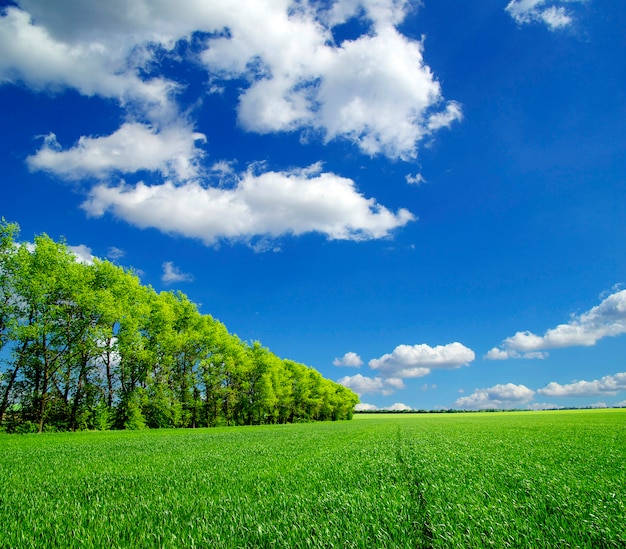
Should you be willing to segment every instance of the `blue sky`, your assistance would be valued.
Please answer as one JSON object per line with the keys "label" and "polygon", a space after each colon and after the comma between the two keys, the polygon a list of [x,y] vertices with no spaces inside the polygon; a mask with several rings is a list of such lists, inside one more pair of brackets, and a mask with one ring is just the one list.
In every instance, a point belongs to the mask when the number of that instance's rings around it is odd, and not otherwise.
{"label": "blue sky", "polygon": [[462,409],[626,405],[626,131],[626,3],[591,0],[482,0],[477,2],[380,0],[297,1],[225,0],[174,2],[167,0],[22,0],[0,3],[0,159],[3,187],[0,215],[19,223],[24,241],[42,233],[65,239],[80,258],[103,257],[140,272],[142,281],[160,290],[179,289],[244,340],[259,340],[279,356],[303,362],[360,393],[363,407],[458,408]]}

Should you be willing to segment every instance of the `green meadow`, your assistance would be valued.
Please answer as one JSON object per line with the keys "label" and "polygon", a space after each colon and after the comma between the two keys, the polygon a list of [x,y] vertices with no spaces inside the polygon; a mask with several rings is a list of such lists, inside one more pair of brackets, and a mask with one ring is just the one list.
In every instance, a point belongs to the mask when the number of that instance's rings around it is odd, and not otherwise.
{"label": "green meadow", "polygon": [[507,547],[518,548],[593,548],[626,547],[626,409],[572,411],[446,414],[357,415],[353,421],[219,428],[0,435],[0,548],[100,547],[167,548],[189,547],[244,548],[268,547],[457,548]]}

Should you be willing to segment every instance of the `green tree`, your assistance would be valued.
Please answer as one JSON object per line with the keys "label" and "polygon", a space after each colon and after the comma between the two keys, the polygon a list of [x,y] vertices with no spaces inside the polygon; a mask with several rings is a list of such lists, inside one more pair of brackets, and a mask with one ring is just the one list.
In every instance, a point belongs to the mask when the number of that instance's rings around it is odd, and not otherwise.
{"label": "green tree", "polygon": [[0,225],[0,412],[0,421],[9,429],[24,430],[106,428],[185,427],[252,424],[350,418],[358,398],[352,391],[323,378],[317,371],[295,362],[281,359],[258,343],[246,344],[209,315],[201,315],[196,305],[180,292],[156,292],[149,286],[143,286],[134,274],[106,261],[94,259],[91,264],[80,263],[63,242],[55,242],[45,235],[35,237],[33,245],[17,245],[18,226],[2,221]]}

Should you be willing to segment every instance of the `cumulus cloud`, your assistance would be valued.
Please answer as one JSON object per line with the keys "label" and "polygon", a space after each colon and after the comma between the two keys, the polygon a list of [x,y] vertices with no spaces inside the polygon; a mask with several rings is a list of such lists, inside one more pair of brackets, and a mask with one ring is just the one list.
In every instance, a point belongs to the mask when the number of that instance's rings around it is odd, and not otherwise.
{"label": "cumulus cloud", "polygon": [[517,408],[530,402],[534,396],[535,392],[524,385],[516,385],[511,382],[506,384],[499,384],[489,388],[476,389],[471,395],[458,398],[455,402],[455,407],[463,409],[491,409],[495,408],[500,409]]}
{"label": "cumulus cloud", "polygon": [[[353,182],[330,173],[306,178],[287,171],[239,177],[234,188],[215,187],[203,171],[205,135],[195,130],[191,111],[183,111],[177,102],[188,83],[178,79],[185,71],[168,71],[168,76],[158,75],[164,65],[194,62],[195,70],[204,70],[209,89],[223,89],[235,80],[238,97],[237,116],[242,129],[252,132],[301,132],[304,139],[317,136],[323,143],[338,139],[351,140],[364,154],[403,159],[415,158],[422,140],[463,117],[459,103],[444,100],[440,84],[423,59],[424,42],[403,35],[399,29],[414,4],[405,0],[340,0],[329,5],[297,1],[263,2],[253,0],[174,3],[139,0],[59,0],[53,3],[36,0],[19,0],[18,5],[0,9],[0,83],[20,83],[34,90],[60,92],[70,88],[85,96],[98,96],[118,103],[124,123],[108,135],[78,135],[73,145],[61,145],[51,130],[43,144],[27,161],[31,170],[43,170],[69,180],[98,179],[110,181],[94,185],[84,206],[90,215],[102,215],[106,210],[136,225],[199,238],[211,245],[221,238],[246,240],[289,233],[319,232],[333,239],[364,240],[383,237],[415,218],[404,208],[395,213],[356,192]],[[160,184],[127,183],[111,187],[111,177],[143,171],[163,178]],[[359,18],[365,31],[359,36],[338,43],[333,35],[336,26]],[[194,43],[188,54],[175,46]],[[199,212],[189,206],[197,198]]]}
{"label": "cumulus cloud", "polygon": [[[386,354],[379,358],[370,360],[367,365],[376,372],[375,377],[370,377],[359,374],[342,378],[337,382],[352,389],[358,394],[379,394],[388,395],[405,388],[404,379],[422,377],[428,375],[432,369],[451,369],[458,368],[474,360],[475,356],[474,351],[457,342],[442,346],[431,347],[425,344],[413,345],[399,345],[390,353]],[[360,357],[354,353],[346,353],[342,359],[335,359],[334,365],[344,365],[345,361],[362,364]],[[421,390],[436,389],[436,385],[424,385]]]}
{"label": "cumulus cloud", "polygon": [[161,279],[165,284],[169,284],[178,282],[193,281],[193,276],[187,273],[181,272],[179,268],[175,266],[172,261],[167,261],[162,264],[163,272]]}
{"label": "cumulus cloud", "polygon": [[376,370],[386,377],[409,378],[422,377],[429,374],[433,368],[450,369],[458,368],[468,364],[474,360],[475,356],[474,352],[460,343],[454,342],[443,346],[439,345],[434,347],[424,344],[412,345],[398,345],[392,353],[386,354],[379,358],[370,360],[369,367]]}
{"label": "cumulus cloud", "polygon": [[541,337],[529,331],[519,332],[503,341],[500,348],[494,348],[487,353],[486,358],[491,359],[526,358],[542,358],[546,356],[543,350],[576,346],[593,346],[601,339],[605,337],[614,337],[626,333],[626,289],[614,293],[605,298],[600,304],[579,315],[573,315],[569,322],[548,330]]}
{"label": "cumulus cloud", "polygon": [[403,226],[416,218],[408,211],[402,208],[395,214],[371,199],[366,198],[357,192],[353,181],[331,173],[321,172],[321,166],[317,165],[308,169],[285,172],[268,172],[258,175],[251,170],[242,175],[234,188],[204,187],[196,181],[180,185],[169,182],[162,185],[107,186],[102,184],[93,188],[83,207],[89,215],[99,217],[107,211],[141,228],[154,227],[166,232],[197,238],[210,246],[221,239],[250,241],[255,234],[276,237],[287,234],[298,235],[310,232],[320,233],[331,239],[359,241],[387,237],[393,229]]}
{"label": "cumulus cloud", "polygon": [[509,14],[519,24],[526,24],[535,22],[546,24],[551,31],[569,26],[573,21],[573,17],[571,9],[572,5],[578,3],[583,3],[588,0],[511,0],[505,9]]}
{"label": "cumulus cloud", "polygon": [[[461,118],[460,105],[444,100],[439,83],[423,59],[423,43],[402,35],[399,30],[411,3],[394,0],[363,1],[341,0],[328,6],[291,1],[273,2],[216,0],[212,2],[190,2],[177,7],[167,2],[148,3],[143,0],[105,2],[64,0],[51,4],[34,0],[20,0],[24,10],[9,6],[0,20],[0,44],[3,54],[0,64],[0,81],[21,81],[36,89],[72,87],[82,94],[116,98],[125,106],[130,104],[155,118],[158,110],[176,113],[172,98],[186,83],[139,76],[166,58],[177,59],[172,47],[179,41],[189,41],[194,34],[203,33],[204,47],[200,55],[214,88],[236,77],[240,91],[238,117],[243,128],[256,132],[307,130],[319,131],[325,140],[349,138],[367,154],[383,154],[395,158],[414,158],[421,139]],[[368,30],[355,39],[335,43],[333,28],[354,18],[361,18]]]}
{"label": "cumulus cloud", "polygon": [[401,378],[386,378],[376,377],[372,378],[358,374],[353,376],[345,376],[338,380],[338,383],[351,389],[360,396],[364,394],[381,394],[386,396],[392,394],[397,390],[406,388]]}
{"label": "cumulus cloud", "polygon": [[604,395],[615,395],[620,392],[626,390],[626,372],[613,375],[608,375],[603,377],[599,380],[588,381],[582,380],[563,385],[556,382],[551,382],[541,389],[537,391],[541,395],[553,397],[586,397]]}
{"label": "cumulus cloud", "polygon": [[[237,9],[228,4],[228,33],[211,37],[201,57],[211,74],[223,78],[246,78],[250,84],[240,94],[238,113],[240,124],[248,130],[262,133],[303,129],[319,131],[326,141],[338,138],[350,139],[367,155],[383,154],[393,158],[411,158],[416,155],[419,142],[427,135],[460,119],[462,111],[457,103],[444,101],[439,84],[423,59],[423,44],[398,33],[397,26],[405,19],[407,3],[388,0],[357,2],[343,0],[333,4],[329,11],[319,8],[316,12],[302,3],[296,8],[287,2],[270,7],[257,2],[240,2]],[[369,31],[354,39],[336,44],[333,35],[333,27],[358,16],[369,23]]]}
{"label": "cumulus cloud", "polygon": [[[111,36],[107,42],[103,34],[98,41],[91,37],[70,41],[52,34],[50,15],[56,11],[56,18],[68,15],[68,21],[72,21],[71,10],[77,8],[82,11],[76,2],[65,2],[65,7],[57,3],[46,10],[45,2],[21,2],[37,12],[36,23],[30,13],[14,7],[7,7],[0,18],[0,50],[4,53],[0,58],[0,82],[21,82],[36,90],[56,90],[69,87],[86,96],[98,95],[102,97],[118,99],[122,104],[139,103],[144,113],[156,114],[171,111],[170,96],[177,87],[175,83],[159,78],[141,79],[138,74],[139,67],[129,63],[129,55],[136,45],[130,40],[124,40],[115,44]],[[95,6],[98,2],[89,2],[90,7]]]}
{"label": "cumulus cloud", "polygon": [[198,163],[203,153],[196,147],[196,142],[205,140],[205,136],[184,126],[171,126],[160,131],[148,125],[136,123],[125,123],[111,135],[100,137],[81,137],[76,145],[63,151],[54,134],[45,137],[43,146],[36,153],[27,159],[29,167],[34,170],[46,170],[64,178],[72,180],[88,177],[104,178],[115,172],[132,173],[142,170],[158,171],[164,176],[173,176],[180,180],[186,180],[198,175]]}
{"label": "cumulus cloud", "polygon": [[361,358],[357,353],[353,352],[347,352],[340,358],[335,358],[333,361],[333,365],[340,367],[342,366],[353,367],[359,367],[363,364],[363,360]]}
{"label": "cumulus cloud", "polygon": [[355,407],[355,411],[359,412],[360,411],[376,411],[380,409],[376,406],[376,405],[364,403],[358,403]]}

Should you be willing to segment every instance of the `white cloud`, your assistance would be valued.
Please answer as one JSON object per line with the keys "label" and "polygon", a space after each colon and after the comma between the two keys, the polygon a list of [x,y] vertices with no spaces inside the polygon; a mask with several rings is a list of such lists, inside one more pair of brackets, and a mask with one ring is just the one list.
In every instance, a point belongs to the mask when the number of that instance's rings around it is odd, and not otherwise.
{"label": "white cloud", "polygon": [[367,155],[382,154],[395,158],[415,157],[418,143],[428,134],[461,118],[458,104],[444,102],[438,82],[423,61],[422,44],[400,34],[395,27],[404,17],[405,11],[398,2],[365,2],[364,6],[373,24],[371,32],[337,45],[333,41],[332,26],[358,13],[355,2],[341,2],[334,5],[332,13],[317,11],[317,19],[307,9],[297,10],[290,16],[284,6],[276,4],[272,10],[244,5],[233,11],[228,24],[229,34],[208,40],[202,59],[211,72],[225,78],[246,77],[251,85],[241,93],[238,114],[241,125],[248,130],[262,133],[303,129],[319,130],[325,139],[346,138],[355,142]]}
{"label": "white cloud", "polygon": [[410,0],[341,0],[333,3],[332,7],[326,15],[329,22],[333,25],[341,24],[358,15],[363,11],[365,16],[375,24],[379,26],[386,25],[396,25],[402,22],[409,11],[415,8],[416,4]]}
{"label": "white cloud", "polygon": [[551,382],[543,388],[536,391],[541,395],[553,397],[583,397],[596,396],[606,394],[611,395],[615,395],[620,392],[626,390],[626,372],[613,375],[608,375],[603,377],[599,380],[587,381],[582,380],[563,385],[556,382]]}
{"label": "white cloud", "polygon": [[403,403],[395,403],[383,409],[390,411],[411,411],[412,409],[411,407],[406,405]]}
{"label": "white cloud", "polygon": [[163,231],[200,239],[210,246],[222,239],[250,241],[255,234],[276,237],[287,234],[298,235],[310,232],[323,233],[328,239],[364,240],[388,237],[393,229],[400,227],[415,219],[409,211],[401,209],[395,214],[371,199],[367,199],[357,192],[353,181],[330,173],[322,173],[318,164],[304,170],[294,170],[290,172],[267,172],[257,176],[250,170],[243,174],[234,188],[207,188],[194,181],[178,186],[171,182],[152,186],[141,183],[135,186],[95,186],[83,206],[89,215],[101,216],[108,211],[140,228],[154,227]]}
{"label": "white cloud", "polygon": [[[128,39],[115,45],[112,40],[107,43],[102,35],[100,40],[94,40],[92,36],[82,40],[66,41],[53,36],[46,25],[51,22],[45,14],[35,22],[29,13],[14,7],[8,7],[0,18],[0,50],[4,53],[0,57],[0,82],[22,82],[35,90],[73,88],[85,96],[97,95],[117,99],[124,104],[140,102],[143,112],[162,113],[171,111],[169,97],[176,88],[176,84],[159,78],[143,80],[138,76],[138,67],[133,67],[128,56],[135,45]],[[48,15],[55,11],[58,17],[68,16],[68,20],[72,21],[71,10],[77,6],[67,6],[67,12],[56,2],[53,6],[46,2],[27,2],[32,8],[41,8],[46,3],[50,8]]]}
{"label": "white cloud", "polygon": [[[429,67],[423,63],[423,44],[397,32],[412,3],[398,0],[338,1],[328,8],[292,1],[229,0],[193,1],[180,5],[139,0],[101,2],[72,0],[60,0],[52,4],[35,0],[20,0],[26,11],[10,6],[0,20],[0,81],[22,81],[35,89],[71,87],[84,94],[118,99],[123,106],[131,105],[152,119],[175,116],[174,96],[186,83],[138,76],[144,68],[157,66],[164,57],[177,58],[172,49],[177,41],[188,40],[196,32],[207,33],[201,58],[214,88],[222,81],[242,77],[250,83],[240,91],[238,114],[243,128],[258,132],[290,131],[300,129],[319,130],[327,141],[339,137],[352,139],[366,154],[383,154],[396,158],[415,157],[419,142],[426,136],[462,118],[459,104],[443,100],[440,86]],[[333,26],[361,16],[370,28],[356,39],[336,44],[332,35]]]}
{"label": "white cloud", "polygon": [[475,357],[474,352],[460,343],[456,342],[441,346],[431,347],[425,344],[397,346],[392,353],[386,354],[379,358],[370,360],[369,367],[378,371],[385,377],[412,378],[428,375],[433,368],[453,369],[466,365],[473,361]]}
{"label": "white cloud", "polygon": [[485,356],[485,358],[491,360],[505,360],[511,358],[510,353],[506,351],[493,347]]}
{"label": "white cloud", "polygon": [[505,9],[515,20],[519,24],[526,24],[535,22],[547,24],[550,30],[554,30],[566,27],[572,24],[573,20],[571,9],[567,9],[566,6],[572,7],[573,4],[586,2],[588,0],[511,0]]}
{"label": "white cloud", "polygon": [[[87,178],[107,179],[115,175],[150,171],[168,180],[160,185],[96,185],[83,207],[93,216],[109,211],[134,224],[198,238],[211,245],[222,238],[247,240],[259,237],[258,246],[275,249],[265,236],[319,232],[333,239],[365,240],[384,237],[415,218],[402,208],[396,214],[357,193],[351,181],[329,173],[307,178],[290,172],[248,173],[236,181],[234,188],[212,188],[209,180],[201,181],[203,154],[197,143],[206,141],[204,135],[195,131],[191,111],[183,113],[176,101],[188,82],[172,80],[177,71],[169,71],[170,77],[155,76],[166,62],[177,64],[201,60],[210,89],[222,88],[234,78],[240,94],[237,110],[240,127],[255,132],[301,131],[304,137],[317,136],[322,140],[349,139],[367,155],[383,154],[393,158],[415,158],[422,139],[462,118],[459,104],[444,100],[439,82],[423,59],[424,42],[402,35],[398,28],[415,4],[406,0],[343,0],[327,5],[287,0],[192,1],[181,4],[140,0],[58,0],[53,3],[37,0],[19,0],[21,8],[9,6],[0,11],[0,84],[21,83],[37,91],[61,92],[70,88],[85,96],[97,96],[116,101],[125,122],[109,135],[81,135],[72,146],[60,145],[52,131],[45,137],[43,146],[28,158],[28,166],[71,180]],[[367,27],[361,36],[337,44],[333,36],[334,26],[360,17]],[[202,50],[192,61],[173,46],[193,38]],[[200,208],[190,206],[197,198]]]}
{"label": "white cloud", "polygon": [[552,410],[561,409],[564,407],[555,404],[549,403],[533,403],[526,406],[526,409],[535,411]]}
{"label": "white cloud", "polygon": [[426,180],[420,173],[414,174],[416,175],[407,174],[405,178],[408,184],[415,185],[419,185],[426,182]]}
{"label": "white cloud", "polygon": [[113,246],[109,248],[107,253],[107,257],[112,260],[116,260],[121,258],[125,256],[125,252],[123,249]]}
{"label": "white cloud", "polygon": [[529,331],[518,332],[514,335],[504,340],[499,349],[495,348],[487,353],[486,358],[493,359],[522,358],[542,358],[546,356],[543,350],[576,346],[591,346],[604,337],[613,337],[626,333],[626,289],[614,293],[605,298],[600,304],[579,315],[573,315],[570,321],[566,324],[560,324],[555,328],[547,330],[543,336],[539,336]]}
{"label": "white cloud", "polygon": [[477,389],[469,396],[458,398],[455,402],[456,407],[464,409],[490,409],[494,408],[501,409],[516,408],[528,403],[534,396],[534,391],[523,385],[516,385],[512,383],[506,384],[499,384],[489,388]]}
{"label": "white cloud", "polygon": [[340,367],[342,366],[353,367],[359,367],[363,364],[363,360],[361,358],[357,353],[353,352],[347,352],[340,358],[335,358],[333,361],[333,365]]}
{"label": "white cloud", "polygon": [[181,272],[179,268],[175,266],[173,262],[167,261],[162,264],[163,272],[161,279],[164,283],[168,284],[178,282],[191,281],[193,280],[193,276],[187,273]]}
{"label": "white cloud", "polygon": [[381,408],[375,405],[363,403],[360,403],[355,406],[355,411],[409,411],[414,410],[410,407],[402,403],[395,403],[389,406]]}
{"label": "white cloud", "polygon": [[94,259],[91,248],[83,244],[73,246],[67,244],[67,248],[76,258],[77,262],[82,263],[86,265],[92,265]]}
{"label": "white cloud", "polygon": [[508,349],[509,350],[504,350],[493,347],[484,357],[489,360],[505,360],[513,358],[520,359],[544,359],[548,357],[548,353],[542,352],[527,352],[521,353],[517,351]]}
{"label": "white cloud", "polygon": [[359,412],[360,411],[376,411],[380,409],[375,405],[364,403],[358,403],[355,407],[355,411]]}
{"label": "white cloud", "polygon": [[346,376],[336,381],[340,384],[351,389],[360,396],[363,394],[381,394],[386,396],[392,394],[397,390],[406,388],[401,378],[389,378],[385,379],[378,377],[372,378],[358,374],[353,376]]}
{"label": "white cloud", "polygon": [[63,151],[58,143],[54,134],[50,134],[45,138],[43,147],[27,159],[30,168],[49,171],[61,177],[73,180],[91,176],[103,178],[114,172],[132,173],[142,170],[158,171],[164,176],[173,176],[182,181],[196,176],[198,172],[198,162],[203,153],[196,147],[196,141],[205,141],[205,136],[184,126],[171,126],[159,131],[147,125],[136,123],[125,123],[113,134],[102,137],[81,137],[76,145],[70,149]]}

